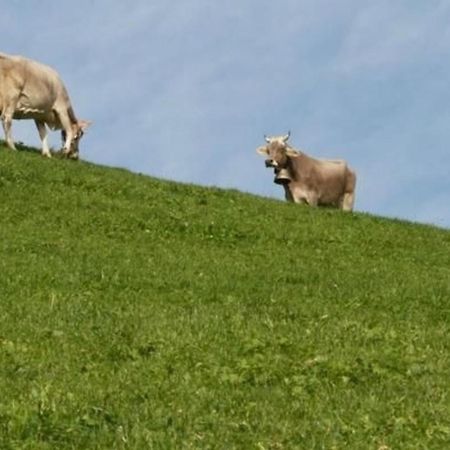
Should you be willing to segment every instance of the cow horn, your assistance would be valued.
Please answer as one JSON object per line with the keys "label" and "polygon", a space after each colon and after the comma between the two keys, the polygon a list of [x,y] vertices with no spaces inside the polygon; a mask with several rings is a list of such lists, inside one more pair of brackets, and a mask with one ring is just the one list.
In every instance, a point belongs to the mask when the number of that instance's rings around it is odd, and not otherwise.
{"label": "cow horn", "polygon": [[288,140],[291,134],[290,129],[287,134],[287,136],[286,134],[283,138],[283,141],[286,143]]}
{"label": "cow horn", "polygon": [[271,141],[267,135],[264,135],[264,138],[267,143],[270,143]]}

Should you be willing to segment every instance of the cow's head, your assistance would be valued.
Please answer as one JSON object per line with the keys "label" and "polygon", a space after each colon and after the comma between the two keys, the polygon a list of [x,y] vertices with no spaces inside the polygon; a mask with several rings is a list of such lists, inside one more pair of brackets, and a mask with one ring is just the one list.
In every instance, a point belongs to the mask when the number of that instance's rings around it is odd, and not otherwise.
{"label": "cow's head", "polygon": [[271,137],[265,136],[265,138],[267,145],[258,148],[256,152],[266,157],[265,163],[266,167],[273,167],[277,171],[287,168],[289,157],[297,155],[297,154],[287,143],[290,136],[290,131],[287,135],[281,136],[273,136]]}
{"label": "cow's head", "polygon": [[[68,147],[64,151],[67,156],[72,159],[79,159],[79,143],[86,129],[90,126],[92,122],[84,120],[79,120],[72,124],[72,129],[73,137],[69,143],[68,142]],[[67,135],[64,129],[61,133],[63,143],[65,143]]]}

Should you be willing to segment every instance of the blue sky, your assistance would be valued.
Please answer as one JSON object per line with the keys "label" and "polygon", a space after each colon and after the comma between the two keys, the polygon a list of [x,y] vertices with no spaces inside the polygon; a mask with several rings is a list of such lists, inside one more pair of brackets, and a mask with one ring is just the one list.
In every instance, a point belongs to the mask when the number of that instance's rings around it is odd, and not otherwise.
{"label": "blue sky", "polygon": [[[135,0],[129,3],[110,0],[81,0],[70,2],[11,0],[2,4],[0,19],[0,51],[31,57],[56,68],[67,85],[77,116],[94,122],[81,143],[81,157],[90,161],[178,181],[237,189],[259,195],[284,199],[281,187],[272,183],[272,175],[254,149],[263,143],[263,135],[292,133],[291,144],[315,157],[345,158],[358,174],[355,210],[450,227],[450,13],[448,0],[326,0],[230,0],[222,3],[203,0]],[[14,123],[14,137],[31,145],[40,143],[33,122]],[[58,147],[60,136],[54,132],[50,142]]]}

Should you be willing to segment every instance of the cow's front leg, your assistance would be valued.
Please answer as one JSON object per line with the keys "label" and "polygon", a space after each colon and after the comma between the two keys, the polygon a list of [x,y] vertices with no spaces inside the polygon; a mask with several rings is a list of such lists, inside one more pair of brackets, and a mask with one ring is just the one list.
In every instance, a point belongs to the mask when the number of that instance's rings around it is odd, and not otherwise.
{"label": "cow's front leg", "polygon": [[309,194],[306,198],[306,200],[307,204],[313,207],[317,207],[318,205],[319,200],[317,196],[312,194]]}
{"label": "cow's front leg", "polygon": [[308,202],[306,196],[306,194],[301,190],[292,186],[291,182],[290,184],[284,184],[283,186],[285,190],[285,197],[288,202],[292,202],[298,204],[307,204]]}
{"label": "cow's front leg", "polygon": [[303,197],[297,197],[292,200],[297,204],[307,204],[307,202],[305,198]]}
{"label": "cow's front leg", "polygon": [[306,204],[314,207],[318,206],[318,199],[315,195],[305,192],[295,195],[294,198],[294,202],[298,204]]}
{"label": "cow's front leg", "polygon": [[67,114],[65,113],[60,113],[56,112],[57,115],[61,123],[61,136],[63,141],[63,145],[62,152],[65,156],[70,155],[72,142],[74,138],[74,131],[71,123]]}
{"label": "cow's front leg", "polygon": [[306,192],[296,200],[295,199],[296,203],[301,203],[306,204],[313,207],[317,207],[318,205],[318,197],[314,194]]}
{"label": "cow's front leg", "polygon": [[35,123],[38,130],[42,145],[42,155],[50,158],[51,154],[48,145],[47,135],[47,131],[45,123],[37,120],[36,119]]}
{"label": "cow's front leg", "polygon": [[68,129],[64,130],[65,132],[65,140],[62,151],[65,156],[69,155],[71,151],[71,144],[74,136],[71,127]]}
{"label": "cow's front leg", "polygon": [[294,202],[294,199],[290,190],[288,186],[289,185],[283,185],[283,187],[285,191],[285,197],[286,201],[290,202]]}

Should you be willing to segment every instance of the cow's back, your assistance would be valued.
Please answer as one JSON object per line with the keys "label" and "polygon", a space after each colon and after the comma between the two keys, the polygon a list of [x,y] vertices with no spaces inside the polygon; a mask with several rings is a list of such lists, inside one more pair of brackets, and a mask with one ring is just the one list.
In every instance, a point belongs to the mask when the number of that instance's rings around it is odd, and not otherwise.
{"label": "cow's back", "polygon": [[13,56],[0,53],[0,77],[1,81],[0,96],[5,100],[15,95],[19,96],[16,109],[19,114],[36,113],[40,113],[44,114],[58,106],[58,104],[65,104],[70,105],[68,95],[63,83],[56,71],[49,66],[27,58],[19,56]]}

